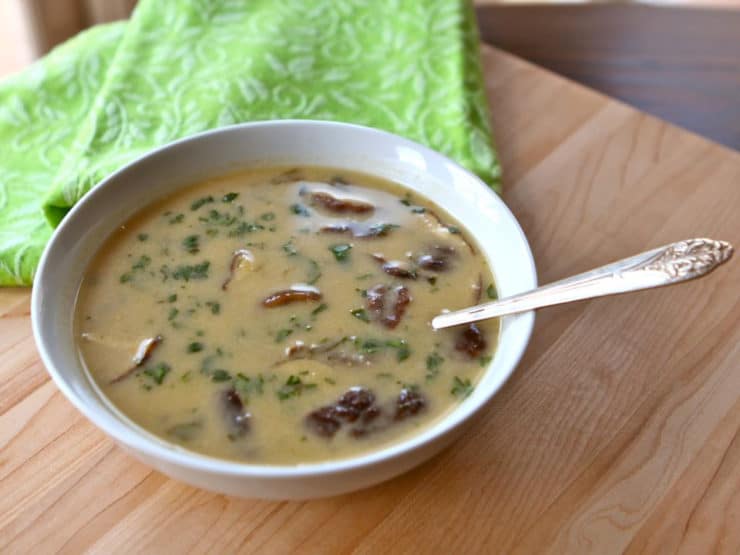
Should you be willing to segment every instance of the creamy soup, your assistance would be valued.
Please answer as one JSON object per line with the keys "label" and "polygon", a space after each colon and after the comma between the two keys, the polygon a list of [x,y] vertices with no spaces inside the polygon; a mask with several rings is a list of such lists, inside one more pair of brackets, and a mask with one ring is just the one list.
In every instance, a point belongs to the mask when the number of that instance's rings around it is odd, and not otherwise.
{"label": "creamy soup", "polygon": [[429,321],[444,309],[456,309],[497,296],[491,273],[474,240],[443,209],[397,185],[365,175],[323,168],[272,168],[211,180],[181,191],[143,210],[114,233],[92,260],[79,291],[76,309],[76,333],[81,359],[99,388],[122,413],[150,432],[193,451],[226,459],[265,464],[295,464],[343,458],[378,449],[420,432],[468,397],[494,352],[498,331],[496,321],[434,332]]}

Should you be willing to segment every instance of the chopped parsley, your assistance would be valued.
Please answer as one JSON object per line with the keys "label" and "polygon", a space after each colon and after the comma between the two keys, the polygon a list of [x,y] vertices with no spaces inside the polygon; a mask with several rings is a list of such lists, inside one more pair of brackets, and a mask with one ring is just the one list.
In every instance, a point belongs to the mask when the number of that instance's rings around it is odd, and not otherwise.
{"label": "chopped parsley", "polygon": [[174,308],[170,308],[168,315],[168,321],[171,321],[175,319],[179,313],[179,309],[172,307]]}
{"label": "chopped parsley", "polygon": [[274,212],[267,212],[260,215],[260,219],[263,221],[270,221],[274,220],[276,216]]}
{"label": "chopped parsley", "polygon": [[492,359],[492,355],[484,355],[478,358],[478,360],[481,367],[485,367],[490,363]]}
{"label": "chopped parsley", "polygon": [[205,305],[210,308],[212,315],[216,315],[220,314],[221,308],[221,306],[219,302],[213,301],[206,301]]}
{"label": "chopped parsley", "polygon": [[293,329],[285,328],[280,330],[279,330],[276,335],[275,342],[279,342],[278,343],[283,341],[289,336],[293,333]]}
{"label": "chopped parsley", "polygon": [[163,382],[167,374],[169,373],[171,369],[169,365],[163,362],[155,366],[146,368],[143,372],[143,374],[151,378],[156,384],[161,385]]}
{"label": "chopped parsley", "polygon": [[132,265],[132,270],[142,270],[146,268],[151,262],[151,258],[146,255],[141,255],[137,262]]}
{"label": "chopped parsley", "polygon": [[369,227],[368,232],[369,236],[376,237],[381,236],[385,236],[392,230],[401,227],[397,224],[383,223],[377,223]]}
{"label": "chopped parsley", "polygon": [[213,196],[209,196],[203,197],[192,202],[191,206],[191,210],[193,211],[197,210],[206,204],[215,202]]}
{"label": "chopped parsley", "polygon": [[251,396],[262,395],[263,391],[264,379],[260,373],[257,377],[250,378],[242,373],[237,373],[234,383],[235,387],[239,393],[241,398],[244,402]]}
{"label": "chopped parsley", "polygon": [[229,237],[237,237],[245,235],[252,232],[264,230],[264,226],[260,224],[242,221],[233,229],[229,233]]}
{"label": "chopped parsley", "polygon": [[356,318],[364,322],[369,323],[370,321],[370,317],[367,312],[364,308],[350,309],[350,313]]}
{"label": "chopped parsley", "polygon": [[409,358],[411,353],[410,349],[406,340],[401,339],[387,340],[386,344],[388,347],[396,349],[396,357],[398,362],[401,362]]}
{"label": "chopped parsley", "polygon": [[177,301],[177,294],[172,294],[168,296],[167,301],[167,302],[171,303]]}
{"label": "chopped parsley", "polygon": [[199,342],[191,342],[187,347],[187,352],[190,353],[194,353],[201,352],[204,348],[204,347],[203,343]]}
{"label": "chopped parsley", "polygon": [[453,379],[453,386],[450,393],[458,397],[466,398],[473,392],[474,388],[469,378],[462,380],[456,375]]}
{"label": "chopped parsley", "polygon": [[333,254],[336,260],[340,262],[346,261],[349,256],[352,246],[349,244],[336,244],[329,247],[329,249]]}
{"label": "chopped parsley", "polygon": [[324,311],[329,307],[326,303],[321,303],[318,307],[314,308],[311,312],[312,317],[316,316],[320,313]]}
{"label": "chopped parsley", "polygon": [[205,217],[200,217],[199,221],[208,225],[228,227],[236,223],[237,217],[227,212],[221,212],[215,209],[211,209]]}
{"label": "chopped parsley", "polygon": [[290,206],[290,210],[293,214],[305,217],[309,217],[310,213],[308,209],[303,205],[299,203],[295,203]]}
{"label": "chopped parsley", "polygon": [[230,203],[236,199],[239,195],[239,193],[232,192],[225,194],[222,198],[222,202],[225,203]]}
{"label": "chopped parsley", "polygon": [[318,384],[312,383],[304,383],[299,376],[294,375],[290,375],[284,384],[277,390],[276,395],[281,401],[296,397],[301,395],[303,391],[316,388]]}
{"label": "chopped parsley", "polygon": [[445,359],[435,352],[428,354],[426,361],[426,365],[427,373],[425,377],[428,381],[434,379],[438,375],[440,371],[440,367]]}
{"label": "chopped parsley", "polygon": [[191,254],[196,254],[200,252],[199,239],[199,235],[189,235],[182,240],[182,245],[187,252]]}
{"label": "chopped parsley", "polygon": [[170,224],[177,224],[181,223],[184,219],[184,214],[182,213],[178,213],[180,214],[175,215],[168,220],[169,225]]}
{"label": "chopped parsley", "polygon": [[371,354],[379,351],[385,346],[381,341],[373,339],[367,339],[359,343],[359,349],[363,352],[367,354]]}
{"label": "chopped parsley", "polygon": [[141,242],[143,242],[147,240],[149,236],[148,234],[144,233],[140,233],[137,235],[137,239]]}
{"label": "chopped parsley", "polygon": [[498,298],[497,292],[494,284],[492,283],[487,287],[486,291],[488,299],[494,300]]}
{"label": "chopped parsley", "polygon": [[295,256],[299,253],[298,252],[293,243],[293,239],[291,238],[292,239],[282,245],[282,250],[289,256]]}
{"label": "chopped parsley", "polygon": [[206,279],[208,276],[208,272],[211,262],[205,261],[195,265],[179,265],[172,273],[172,278],[176,280],[183,280],[187,282],[191,280],[195,280]]}
{"label": "chopped parsley", "polygon": [[212,372],[211,381],[216,382],[222,382],[231,380],[231,376],[229,372],[225,370],[221,369],[217,369]]}

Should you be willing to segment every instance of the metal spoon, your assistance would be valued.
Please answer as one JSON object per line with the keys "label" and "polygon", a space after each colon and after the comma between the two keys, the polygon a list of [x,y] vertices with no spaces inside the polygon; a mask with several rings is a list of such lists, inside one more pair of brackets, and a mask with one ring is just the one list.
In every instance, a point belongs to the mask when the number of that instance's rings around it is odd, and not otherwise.
{"label": "metal spoon", "polygon": [[700,238],[678,242],[645,252],[572,277],[555,282],[518,295],[436,316],[432,321],[432,328],[438,329],[580,300],[674,284],[704,276],[732,257],[733,246],[729,242]]}

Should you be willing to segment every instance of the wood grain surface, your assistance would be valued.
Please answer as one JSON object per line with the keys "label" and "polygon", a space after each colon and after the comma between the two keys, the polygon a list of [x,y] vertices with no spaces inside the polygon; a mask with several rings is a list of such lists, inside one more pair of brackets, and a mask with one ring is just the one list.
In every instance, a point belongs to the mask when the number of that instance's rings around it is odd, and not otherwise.
{"label": "wood grain surface", "polygon": [[[183,552],[358,553],[739,553],[740,540],[740,262],[733,260],[708,278],[675,287],[557,307],[539,313],[532,342],[518,370],[458,443],[423,466],[380,486],[340,497],[300,503],[240,500],[204,492],[170,480],[133,460],[76,412],[50,382],[38,358],[31,335],[28,290],[0,290],[0,553],[179,553]],[[493,122],[505,172],[505,197],[529,236],[543,283],[676,239],[704,236],[740,242],[740,155],[687,133],[487,46],[483,51]]]}
{"label": "wood grain surface", "polygon": [[616,4],[566,5],[487,5],[477,7],[482,40],[662,118],[740,151],[740,9],[736,6],[707,8],[678,6],[641,6],[629,2]]}

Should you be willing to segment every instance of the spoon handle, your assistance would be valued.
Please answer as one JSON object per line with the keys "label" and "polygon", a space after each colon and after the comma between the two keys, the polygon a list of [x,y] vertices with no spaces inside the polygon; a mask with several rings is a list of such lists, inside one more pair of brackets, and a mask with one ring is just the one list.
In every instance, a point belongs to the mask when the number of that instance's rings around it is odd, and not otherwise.
{"label": "spoon handle", "polygon": [[668,285],[704,276],[732,257],[733,247],[729,242],[700,238],[678,242],[648,251],[511,297],[436,316],[432,321],[433,328],[438,329],[574,301]]}

